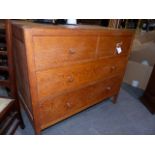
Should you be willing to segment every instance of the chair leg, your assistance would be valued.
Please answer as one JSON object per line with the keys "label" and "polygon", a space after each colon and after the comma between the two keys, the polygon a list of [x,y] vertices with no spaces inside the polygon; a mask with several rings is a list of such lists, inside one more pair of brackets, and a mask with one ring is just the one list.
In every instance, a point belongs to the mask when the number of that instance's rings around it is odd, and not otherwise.
{"label": "chair leg", "polygon": [[20,111],[18,111],[18,118],[20,122],[19,124],[22,130],[23,129],[25,128],[25,125]]}
{"label": "chair leg", "polygon": [[25,125],[22,117],[21,112],[20,106],[18,101],[16,101],[16,107],[18,112],[18,116],[17,116],[19,120],[19,124],[22,130],[23,129],[25,128]]}

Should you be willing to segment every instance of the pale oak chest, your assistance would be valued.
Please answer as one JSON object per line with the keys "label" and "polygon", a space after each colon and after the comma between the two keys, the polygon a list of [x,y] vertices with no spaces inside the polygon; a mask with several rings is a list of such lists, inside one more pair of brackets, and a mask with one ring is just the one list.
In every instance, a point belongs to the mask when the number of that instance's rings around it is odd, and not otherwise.
{"label": "pale oak chest", "polygon": [[34,126],[35,132],[38,134],[42,130],[70,116],[106,99],[113,96],[113,100],[116,100],[122,81],[128,59],[130,49],[133,38],[133,31],[128,30],[108,29],[97,26],[47,26],[39,24],[35,24],[19,22],[13,22],[13,49],[15,61],[18,90],[19,100],[24,106]]}

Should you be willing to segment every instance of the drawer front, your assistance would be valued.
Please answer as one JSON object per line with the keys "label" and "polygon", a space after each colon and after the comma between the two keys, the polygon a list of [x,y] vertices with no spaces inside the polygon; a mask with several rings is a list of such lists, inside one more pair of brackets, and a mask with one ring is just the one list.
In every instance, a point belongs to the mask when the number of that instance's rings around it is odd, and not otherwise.
{"label": "drawer front", "polygon": [[129,51],[132,39],[132,36],[101,36],[99,41],[98,50],[98,57],[115,56],[124,55],[128,55],[129,53]]}
{"label": "drawer front", "polygon": [[69,66],[65,67],[57,68],[55,68],[48,70],[35,73],[37,74],[38,96],[40,101],[47,98],[48,97],[53,95],[62,93],[66,91],[71,91],[78,88],[88,85],[95,82],[96,81],[100,81],[116,74],[116,73],[120,73],[124,72],[125,65],[126,61],[126,59],[117,59],[116,58],[112,59],[98,60],[97,61]]}
{"label": "drawer front", "polygon": [[106,98],[116,94],[119,90],[121,82],[121,78],[120,76],[116,76],[112,78],[111,78],[87,87],[74,91],[70,93],[66,93],[62,95],[56,97],[50,100],[50,99],[45,102],[41,105],[40,106],[40,112],[42,128],[48,127],[48,126],[53,124],[63,119],[92,105],[101,101]]}
{"label": "drawer front", "polygon": [[97,36],[82,36],[84,37],[78,36],[58,36],[50,37],[52,36],[48,37],[34,37],[33,40],[34,40],[35,56],[36,69],[38,70],[45,69],[52,67],[61,65],[65,63],[81,60],[93,59],[95,57],[96,51]]}

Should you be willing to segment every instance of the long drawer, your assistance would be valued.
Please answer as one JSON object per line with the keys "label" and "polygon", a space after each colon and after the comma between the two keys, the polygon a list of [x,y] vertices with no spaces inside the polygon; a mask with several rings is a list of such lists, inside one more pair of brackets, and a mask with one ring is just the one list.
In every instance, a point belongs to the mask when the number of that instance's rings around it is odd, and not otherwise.
{"label": "long drawer", "polygon": [[38,36],[33,38],[34,42],[35,60],[36,66],[36,70],[48,69],[48,68],[61,65],[65,63],[76,61],[87,60],[93,59],[95,56],[96,52],[97,36],[82,36],[84,37],[78,36],[50,36],[38,37]]}
{"label": "long drawer", "polygon": [[119,73],[121,74],[124,70],[126,62],[126,58],[119,59],[118,58],[108,59],[99,60],[87,63],[80,64],[76,64],[71,66],[67,66],[59,68],[53,68],[49,70],[42,71],[36,72],[37,78],[38,93],[39,101],[40,101],[47,98],[52,95],[59,94],[66,91],[72,90],[88,85],[97,81],[100,81],[107,78]]}
{"label": "long drawer", "polygon": [[55,97],[56,98],[46,100],[45,102],[40,105],[40,114],[41,124],[42,128],[44,128],[55,123],[56,122],[65,118],[88,107],[101,101],[106,98],[116,94],[119,90],[121,81],[121,76],[116,76],[111,78],[110,78],[100,82],[81,89]]}

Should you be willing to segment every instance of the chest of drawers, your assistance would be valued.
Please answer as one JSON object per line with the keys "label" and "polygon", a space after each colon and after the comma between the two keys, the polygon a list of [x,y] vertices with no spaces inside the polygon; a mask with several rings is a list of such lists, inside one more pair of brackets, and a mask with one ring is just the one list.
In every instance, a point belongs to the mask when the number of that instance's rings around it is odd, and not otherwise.
{"label": "chest of drawers", "polygon": [[133,37],[133,31],[127,30],[106,29],[98,26],[49,26],[29,23],[21,22],[12,22],[13,40],[13,49],[15,61],[16,73],[19,99],[25,108],[37,134],[42,130],[58,122],[95,104],[100,102],[105,99],[111,97],[116,100],[124,74]]}

